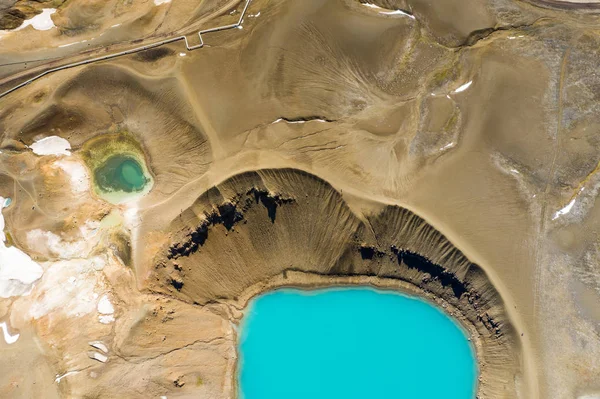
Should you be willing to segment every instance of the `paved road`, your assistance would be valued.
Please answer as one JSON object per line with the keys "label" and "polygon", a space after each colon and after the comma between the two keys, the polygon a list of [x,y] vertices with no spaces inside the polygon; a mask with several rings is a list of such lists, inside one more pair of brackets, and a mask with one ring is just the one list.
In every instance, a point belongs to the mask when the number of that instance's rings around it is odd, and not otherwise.
{"label": "paved road", "polygon": [[243,10],[237,22],[233,24],[206,29],[197,32],[200,43],[196,45],[190,45],[185,35],[177,36],[118,52],[106,55],[91,58],[58,66],[44,71],[1,93],[0,98],[5,96],[49,74],[58,71],[83,65],[115,58],[122,56],[158,47],[167,44],[183,40],[187,49],[192,50],[200,48],[204,46],[202,35],[208,33],[232,29],[235,29],[242,25],[244,17],[250,4],[251,0],[246,0]]}

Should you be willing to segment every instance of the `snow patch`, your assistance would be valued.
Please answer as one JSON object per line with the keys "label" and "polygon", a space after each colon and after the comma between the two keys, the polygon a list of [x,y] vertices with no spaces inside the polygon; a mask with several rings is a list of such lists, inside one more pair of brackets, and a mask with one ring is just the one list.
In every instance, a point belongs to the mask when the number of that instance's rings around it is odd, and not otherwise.
{"label": "snow patch", "polygon": [[100,299],[97,305],[98,314],[99,313],[105,315],[110,315],[114,313],[114,308],[107,295],[103,295]]}
{"label": "snow patch", "polygon": [[453,142],[451,142],[447,144],[439,149],[440,151],[444,151],[455,146],[455,143]]}
{"label": "snow patch", "polygon": [[71,147],[70,143],[65,139],[58,136],[50,136],[34,142],[29,148],[33,149],[34,154],[42,156],[45,155],[64,155],[68,156],[72,153],[69,151]]}
{"label": "snow patch", "polygon": [[169,3],[172,1],[170,0],[154,0],[154,4],[158,6],[159,5]]}
{"label": "snow patch", "polygon": [[388,15],[400,15],[408,17],[412,19],[416,19],[415,18],[413,15],[399,9],[398,10],[390,11],[388,12],[382,11],[378,12],[381,14]]}
{"label": "snow patch", "polygon": [[7,344],[12,344],[16,342],[19,338],[20,334],[16,333],[18,334],[11,335],[8,330],[8,326],[6,322],[2,322],[1,324],[0,322],[0,329],[2,330],[4,339]]}
{"label": "snow patch", "polygon": [[26,295],[31,290],[33,283],[39,279],[43,275],[43,270],[40,265],[35,262],[26,254],[15,247],[6,247],[4,241],[0,245],[0,298],[6,298],[14,296]]}
{"label": "snow patch", "polygon": [[103,324],[109,324],[115,321],[115,320],[114,316],[110,315],[100,315],[99,318],[99,322]]}
{"label": "snow patch", "polygon": [[41,13],[27,20],[23,21],[22,25],[12,31],[18,31],[23,29],[31,25],[35,29],[41,31],[49,30],[55,27],[54,23],[51,17],[51,15],[55,13],[57,9],[49,8],[43,8]]}
{"label": "snow patch", "polygon": [[554,220],[561,216],[569,213],[573,207],[576,201],[576,198],[573,198],[567,205],[555,213],[553,217],[552,216],[552,220]]}
{"label": "snow patch", "polygon": [[99,341],[91,341],[93,342],[89,342],[88,344],[93,347],[100,350],[105,353],[108,353],[108,348],[103,342]]}
{"label": "snow patch", "polygon": [[299,120],[286,120],[282,118],[278,118],[269,124],[276,124],[282,122],[284,122],[288,124],[303,124],[309,122],[315,122],[326,123],[327,121],[323,119],[318,118],[320,119]]}
{"label": "snow patch", "polygon": [[61,375],[56,375],[55,380],[55,382],[59,384],[62,379],[70,375],[76,374],[80,372],[79,370],[73,370],[75,371],[70,371],[65,373]]}
{"label": "snow patch", "polygon": [[379,14],[386,15],[402,15],[414,20],[415,16],[405,11],[398,9],[390,11],[386,9],[371,3],[361,3],[362,5],[373,9],[378,10]]}
{"label": "snow patch", "polygon": [[2,206],[0,209],[0,298],[24,295],[30,292],[34,282],[42,276],[43,270],[40,265],[35,262],[26,254],[14,246],[6,247],[6,238],[4,233],[5,223],[2,213],[2,209],[10,205],[10,200],[0,196],[0,203]]}
{"label": "snow patch", "polygon": [[90,358],[98,361],[104,363],[108,360],[108,357],[106,355],[96,352],[90,352],[88,355]]}
{"label": "snow patch", "polygon": [[454,93],[458,93],[462,92],[466,90],[472,85],[473,81],[470,81],[460,86],[452,92]]}

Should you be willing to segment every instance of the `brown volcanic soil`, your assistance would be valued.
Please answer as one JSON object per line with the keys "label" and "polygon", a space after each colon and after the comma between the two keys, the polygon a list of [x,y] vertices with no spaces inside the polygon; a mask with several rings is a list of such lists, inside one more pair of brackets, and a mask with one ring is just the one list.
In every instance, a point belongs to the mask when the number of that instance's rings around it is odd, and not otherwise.
{"label": "brown volcanic soil", "polygon": [[[418,293],[453,309],[477,342],[481,370],[478,394],[482,397],[507,398],[515,396],[514,375],[521,375],[520,349],[500,296],[479,266],[472,263],[445,238],[423,220],[407,210],[393,206],[386,206],[374,213],[355,215],[338,192],[321,180],[308,174],[287,169],[252,172],[236,176],[208,191],[172,222],[173,243],[159,252],[147,281],[152,290],[201,306],[216,302],[234,301],[276,286],[297,286],[310,287],[327,284],[366,284]],[[316,283],[313,275],[322,276]]]}
{"label": "brown volcanic soil", "polygon": [[[480,359],[479,398],[568,398],[598,395],[600,344],[600,261],[597,198],[600,155],[597,64],[598,20],[593,10],[540,8],[539,3],[506,0],[372,1],[382,8],[407,10],[414,16],[386,15],[352,0],[253,1],[242,28],[205,36],[208,47],[189,53],[181,42],[102,63],[57,72],[0,99],[0,195],[14,200],[3,212],[10,242],[32,256],[45,271],[29,296],[0,299],[0,320],[22,335],[0,370],[27,370],[34,361],[44,365],[35,379],[16,373],[0,373],[0,384],[10,397],[43,397],[47,391],[62,397],[233,397],[235,390],[235,328],[247,299],[261,291],[284,285],[311,287],[332,284],[367,284],[419,294],[445,307],[470,331]],[[155,183],[150,194],[121,205],[108,204],[95,196],[89,184],[80,191],[61,162],[84,165],[85,145],[98,136],[127,132],[138,143]],[[203,2],[195,8],[188,2],[174,0],[168,5],[139,4],[119,17],[145,26],[110,38],[110,44],[128,47],[131,36],[163,37],[208,18],[211,26],[230,23],[241,7],[224,2]],[[67,1],[55,14],[56,31],[19,31],[0,37],[0,58],[21,63],[19,43],[42,57],[82,56],[79,48],[65,54],[63,26],[84,21],[85,7]],[[26,146],[52,134],[69,140],[74,154],[69,157],[35,156]],[[101,323],[95,305],[106,294],[115,308],[115,322]],[[98,340],[108,346],[107,363],[90,359],[90,342]],[[5,88],[17,69],[0,67]],[[107,17],[95,29],[104,32],[111,22]],[[27,355],[16,359],[14,348],[23,348]],[[77,40],[98,33],[84,29]],[[47,376],[64,376],[57,383]]]}

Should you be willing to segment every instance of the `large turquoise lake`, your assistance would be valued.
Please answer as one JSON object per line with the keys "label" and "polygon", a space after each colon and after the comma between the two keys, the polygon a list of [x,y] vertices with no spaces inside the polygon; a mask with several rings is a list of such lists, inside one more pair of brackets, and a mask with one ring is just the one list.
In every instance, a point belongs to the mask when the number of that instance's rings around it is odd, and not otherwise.
{"label": "large turquoise lake", "polygon": [[473,399],[475,395],[477,369],[474,351],[464,331],[442,311],[424,301],[392,292],[363,288],[336,288],[307,291],[286,289],[274,291],[252,299],[241,325],[239,347],[240,360],[238,366],[239,398],[246,399]]}

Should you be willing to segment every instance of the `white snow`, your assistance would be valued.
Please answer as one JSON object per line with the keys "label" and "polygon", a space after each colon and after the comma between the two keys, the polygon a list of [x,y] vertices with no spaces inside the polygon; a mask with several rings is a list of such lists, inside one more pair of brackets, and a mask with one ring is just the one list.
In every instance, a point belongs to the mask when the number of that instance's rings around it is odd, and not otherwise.
{"label": "white snow", "polygon": [[406,16],[412,19],[416,19],[415,18],[413,15],[406,12],[398,9],[398,10],[386,12],[385,11],[381,11],[379,12],[380,14],[389,15],[401,15]]}
{"label": "white snow", "polygon": [[404,11],[399,9],[391,11],[388,11],[384,8],[383,8],[371,3],[362,3],[362,5],[370,8],[378,10],[379,13],[385,15],[400,15],[408,17],[412,19],[415,19],[414,15],[408,13]]}
{"label": "white snow", "polygon": [[6,322],[2,322],[1,324],[0,322],[0,329],[2,330],[4,339],[7,344],[12,344],[16,342],[19,338],[20,334],[16,333],[18,334],[11,335],[8,330],[8,327]]}
{"label": "white snow", "polygon": [[13,30],[18,31],[23,29],[31,25],[35,29],[41,31],[49,30],[55,27],[51,15],[55,13],[57,9],[49,8],[44,8],[41,13],[27,20],[23,21],[22,25]]}
{"label": "white snow", "polygon": [[561,216],[569,213],[573,207],[576,201],[576,198],[573,198],[567,205],[555,213],[553,217],[552,216],[552,220],[554,220]]}
{"label": "white snow", "polygon": [[97,305],[97,309],[100,314],[107,315],[112,315],[114,312],[114,308],[107,295],[103,295],[100,299]]}
{"label": "white snow", "polygon": [[276,124],[282,122],[282,121],[289,124],[303,124],[309,122],[319,122],[323,123],[327,122],[326,120],[322,119],[318,119],[302,120],[298,120],[294,121],[294,120],[289,121],[282,118],[278,118],[278,119],[270,123],[271,124]]}
{"label": "white snow", "polygon": [[103,324],[110,324],[110,323],[115,321],[115,320],[114,316],[110,315],[100,315],[99,318],[99,322]]}
{"label": "white snow", "polygon": [[158,6],[159,5],[167,3],[170,3],[171,0],[154,0],[154,4]]}
{"label": "white snow", "polygon": [[470,81],[460,86],[452,92],[454,93],[458,93],[462,92],[466,90],[472,85],[473,81]]}
{"label": "white snow", "polygon": [[43,269],[26,254],[15,247],[7,247],[3,241],[0,245],[0,298],[7,298],[9,297],[23,295],[30,291],[32,284],[41,277],[43,273]]}
{"label": "white snow", "polygon": [[1,210],[10,204],[8,200],[0,196],[0,203],[2,206],[0,209],[0,298],[6,298],[14,296],[24,295],[30,291],[33,283],[41,277],[43,273],[43,269],[26,254],[14,246],[6,247],[6,238],[4,232],[5,222]]}
{"label": "white snow", "polygon": [[104,363],[108,360],[108,358],[107,356],[97,352],[90,352],[89,355],[89,357],[93,359],[101,362]]}
{"label": "white snow", "polygon": [[68,156],[71,155],[70,151],[71,147],[70,143],[66,139],[56,136],[50,136],[34,142],[30,147],[36,155],[64,155]]}
{"label": "white snow", "polygon": [[93,347],[100,350],[105,353],[108,353],[108,348],[103,342],[99,341],[91,341],[93,342],[89,342],[88,344]]}
{"label": "white snow", "polygon": [[55,381],[56,383],[60,383],[61,380],[66,377],[70,375],[76,374],[80,372],[79,370],[73,370],[75,371],[70,371],[65,373],[61,375],[56,375]]}
{"label": "white snow", "polygon": [[451,148],[455,146],[455,143],[453,142],[451,142],[440,148],[440,151],[443,151],[447,149]]}

